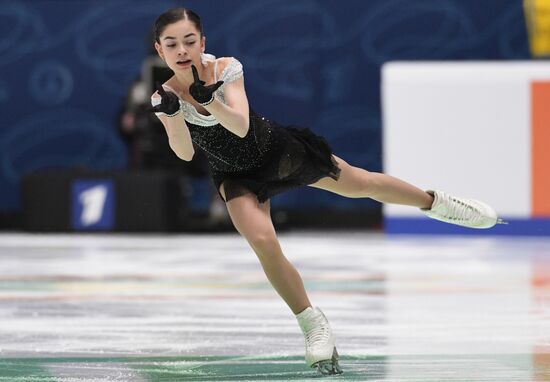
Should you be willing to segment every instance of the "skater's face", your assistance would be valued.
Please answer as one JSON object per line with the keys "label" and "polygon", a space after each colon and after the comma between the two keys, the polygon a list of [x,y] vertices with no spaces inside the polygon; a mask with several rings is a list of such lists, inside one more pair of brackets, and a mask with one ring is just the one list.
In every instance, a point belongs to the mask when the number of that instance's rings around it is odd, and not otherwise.
{"label": "skater's face", "polygon": [[165,27],[159,39],[160,43],[156,41],[155,47],[160,57],[164,59],[169,68],[176,72],[191,70],[191,65],[193,64],[198,67],[201,62],[201,53],[204,53],[205,47],[205,38],[197,28],[193,22],[187,19],[182,19]]}

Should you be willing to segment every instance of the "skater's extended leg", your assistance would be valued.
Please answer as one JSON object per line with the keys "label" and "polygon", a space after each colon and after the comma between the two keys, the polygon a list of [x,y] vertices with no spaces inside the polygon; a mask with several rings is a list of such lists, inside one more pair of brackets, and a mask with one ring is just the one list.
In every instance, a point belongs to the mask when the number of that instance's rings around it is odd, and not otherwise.
{"label": "skater's extended leg", "polygon": [[340,158],[333,156],[342,171],[338,180],[327,177],[320,180],[310,186],[333,192],[343,196],[354,198],[363,198],[368,197],[384,203],[408,205],[420,208],[428,217],[449,223],[472,228],[489,228],[499,223],[504,223],[498,216],[494,209],[488,205],[478,200],[457,197],[442,191],[424,191],[408,183],[388,175],[372,172],[350,165]]}
{"label": "skater's extended leg", "polygon": [[329,177],[324,178],[309,186],[327,190],[351,198],[370,198],[385,203],[408,205],[420,208],[427,209],[431,207],[433,200],[433,196],[426,192],[408,183],[396,178],[382,173],[370,172],[364,169],[352,166],[339,157],[334,156],[341,170],[340,176],[337,181]]}

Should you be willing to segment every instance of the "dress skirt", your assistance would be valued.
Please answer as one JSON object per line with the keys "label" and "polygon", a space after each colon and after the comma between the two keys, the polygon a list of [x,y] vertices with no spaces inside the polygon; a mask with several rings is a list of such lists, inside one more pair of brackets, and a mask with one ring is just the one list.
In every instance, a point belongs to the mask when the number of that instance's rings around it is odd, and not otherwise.
{"label": "dress skirt", "polygon": [[253,193],[261,204],[273,196],[294,188],[312,184],[323,178],[328,177],[338,181],[340,169],[332,156],[332,150],[324,138],[313,133],[310,129],[293,126],[284,127],[274,122],[265,121],[269,123],[271,139],[269,147],[262,160],[261,165],[250,170],[239,172],[223,172],[212,169],[212,177],[218,193],[222,182],[224,186],[225,200],[230,200],[248,193]]}

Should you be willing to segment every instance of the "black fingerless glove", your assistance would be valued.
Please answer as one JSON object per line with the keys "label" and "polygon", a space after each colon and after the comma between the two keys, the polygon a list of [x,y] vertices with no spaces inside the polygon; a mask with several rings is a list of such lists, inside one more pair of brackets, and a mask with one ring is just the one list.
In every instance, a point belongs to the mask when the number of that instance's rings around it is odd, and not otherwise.
{"label": "black fingerless glove", "polygon": [[190,85],[189,90],[190,95],[199,103],[203,106],[206,106],[211,103],[214,99],[214,93],[225,81],[219,81],[216,83],[208,86],[204,86],[205,82],[200,80],[196,67],[192,64],[192,69],[194,80],[194,82]]}
{"label": "black fingerless glove", "polygon": [[161,97],[161,103],[149,109],[150,111],[163,113],[170,117],[177,115],[180,111],[180,104],[178,96],[172,92],[166,92],[160,83],[156,82],[156,88],[158,92]]}

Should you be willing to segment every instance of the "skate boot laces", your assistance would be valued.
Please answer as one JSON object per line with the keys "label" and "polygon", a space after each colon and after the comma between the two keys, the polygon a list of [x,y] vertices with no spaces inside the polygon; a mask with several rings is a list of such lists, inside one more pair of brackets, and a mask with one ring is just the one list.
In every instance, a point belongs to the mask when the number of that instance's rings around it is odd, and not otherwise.
{"label": "skate boot laces", "polygon": [[305,339],[307,347],[311,347],[322,346],[328,342],[330,338],[331,334],[330,328],[326,319],[322,313],[318,316],[312,322],[312,326],[305,334]]}
{"label": "skate boot laces", "polygon": [[468,222],[474,225],[478,225],[484,217],[483,212],[472,203],[466,203],[462,200],[451,196],[446,194],[440,195],[443,199],[442,201],[446,207],[446,211],[442,211],[443,217],[452,221],[461,222]]}
{"label": "skate boot laces", "polygon": [[320,374],[325,375],[332,375],[341,374],[342,370],[339,365],[338,360],[339,356],[335,346],[335,340],[329,323],[321,310],[317,308],[313,309],[310,306],[297,316],[298,321],[304,335],[305,340],[306,352],[305,360],[307,365],[317,369]]}
{"label": "skate boot laces", "polygon": [[434,197],[434,201],[431,209],[424,209],[423,212],[429,217],[449,223],[474,228],[488,228],[492,227],[496,224],[507,224],[503,220],[499,218],[496,212],[493,208],[486,204],[477,200],[455,197],[444,192],[440,191],[429,191]]}

